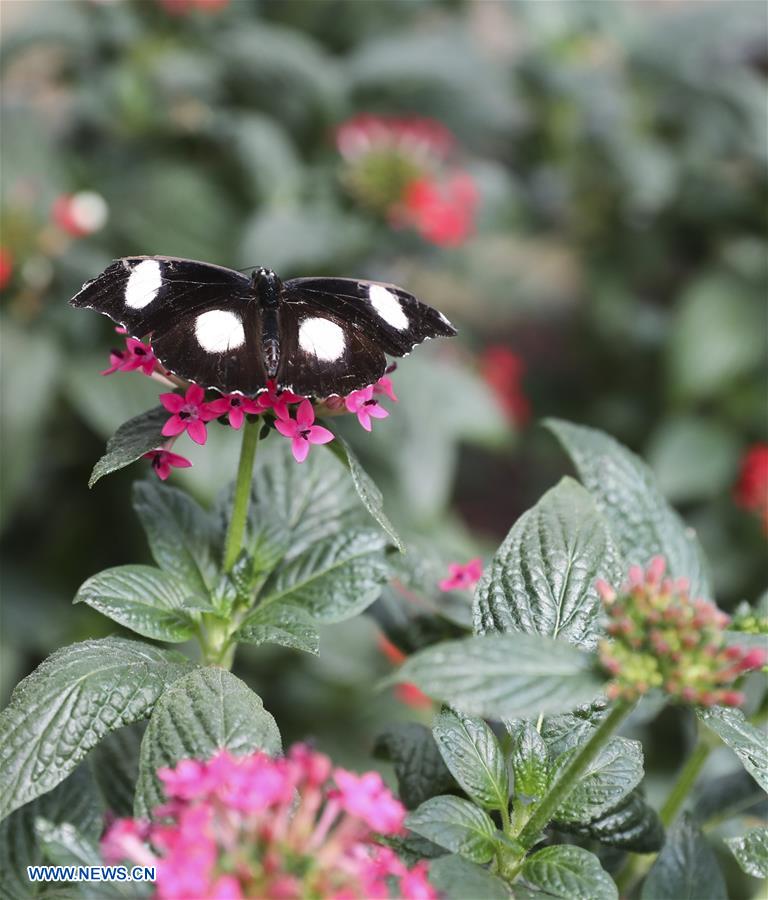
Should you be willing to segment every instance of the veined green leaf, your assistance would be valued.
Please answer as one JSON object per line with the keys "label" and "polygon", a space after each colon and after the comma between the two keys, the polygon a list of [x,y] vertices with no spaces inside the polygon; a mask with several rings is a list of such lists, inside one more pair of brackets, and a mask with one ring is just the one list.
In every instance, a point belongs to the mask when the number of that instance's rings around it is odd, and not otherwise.
{"label": "veined green leaf", "polygon": [[99,479],[133,463],[149,451],[160,447],[164,439],[161,433],[162,428],[168,417],[168,413],[163,407],[159,406],[138,415],[125,422],[107,441],[106,452],[96,463],[89,479],[89,487],[93,487]]}
{"label": "veined green leaf", "polygon": [[488,814],[470,802],[461,798],[449,796],[438,796],[425,801],[418,809],[408,815],[405,826],[437,844],[474,862],[483,863],[490,860],[496,848],[496,827]]}
{"label": "veined green leaf", "polygon": [[610,876],[603,868],[595,855],[580,847],[569,845],[556,845],[544,848],[532,854],[526,861],[522,869],[522,876],[525,881],[545,891],[548,896],[565,900],[618,900],[618,891],[614,882]]}
{"label": "veined green leaf", "polygon": [[299,607],[285,604],[275,603],[264,608],[258,607],[248,615],[236,633],[235,638],[239,641],[256,645],[272,643],[314,654],[319,653],[319,635],[307,613]]}
{"label": "veined green leaf", "polygon": [[398,784],[399,797],[408,809],[414,809],[427,799],[457,788],[456,782],[446,766],[431,732],[426,726],[415,722],[399,722],[388,727],[386,731],[377,737],[374,749],[375,757],[393,762]]}
{"label": "veined green leaf", "polygon": [[666,842],[649,872],[641,891],[641,900],[720,900],[727,900],[728,892],[716,856],[699,829],[695,826],[686,814],[678,822],[670,831]]}
{"label": "veined green leaf", "polygon": [[768,878],[768,827],[756,827],[745,833],[742,837],[726,838],[725,842],[730,848],[744,872],[757,878]]}
{"label": "veined green leaf", "polygon": [[599,578],[615,584],[622,579],[623,567],[604,518],[598,511],[590,494],[574,480],[565,478],[517,521],[495,555],[475,594],[474,619],[476,633],[521,632],[544,634],[590,648],[596,645],[599,633],[600,599],[595,586]]}
{"label": "veined green leaf", "polygon": [[768,792],[768,742],[766,732],[760,730],[748,722],[741,710],[723,707],[712,707],[714,708],[699,711],[698,715],[705,725],[716,733],[730,749],[734,751],[747,771],[751,774],[764,790]]}

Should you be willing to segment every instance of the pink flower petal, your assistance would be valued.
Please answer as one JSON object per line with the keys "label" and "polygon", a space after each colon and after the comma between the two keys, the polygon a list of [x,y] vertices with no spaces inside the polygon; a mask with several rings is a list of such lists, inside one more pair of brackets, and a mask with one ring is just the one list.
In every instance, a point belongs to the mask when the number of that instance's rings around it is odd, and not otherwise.
{"label": "pink flower petal", "polygon": [[334,440],[334,434],[329,430],[321,426],[314,426],[310,427],[307,439],[311,444],[325,444]]}
{"label": "pink flower petal", "polygon": [[206,405],[208,410],[217,417],[229,412],[231,401],[229,397],[222,397],[207,404]]}
{"label": "pink flower petal", "polygon": [[187,391],[185,397],[187,403],[197,405],[201,405],[204,400],[204,391],[202,387],[196,384],[191,384]]}
{"label": "pink flower petal", "polygon": [[367,432],[372,432],[372,425],[367,406],[362,406],[357,412],[358,421]]}
{"label": "pink flower petal", "polygon": [[161,433],[163,436],[170,437],[178,435],[184,432],[186,428],[186,423],[177,415],[173,415],[165,424],[162,429]]}
{"label": "pink flower petal", "polygon": [[301,437],[294,437],[292,441],[292,452],[296,461],[300,463],[306,460],[309,453],[310,447],[309,441]]}
{"label": "pink flower petal", "polygon": [[207,438],[207,430],[204,422],[199,419],[191,419],[187,421],[187,432],[192,440],[199,445],[205,445]]}
{"label": "pink flower petal", "polygon": [[296,436],[299,430],[297,423],[291,419],[275,419],[275,427],[277,431],[285,437],[292,438]]}
{"label": "pink flower petal", "polygon": [[175,393],[164,393],[159,396],[160,403],[170,412],[177,413],[182,409],[185,404],[185,400],[179,395]]}
{"label": "pink flower petal", "polygon": [[375,404],[368,404],[366,408],[367,408],[368,413],[372,418],[383,419],[389,417],[389,412],[384,408],[377,403]]}
{"label": "pink flower petal", "polygon": [[308,399],[304,399],[298,406],[296,414],[296,420],[299,426],[304,429],[312,425],[315,419],[315,414],[311,403]]}
{"label": "pink flower petal", "polygon": [[244,413],[241,406],[233,407],[229,412],[229,423],[232,428],[237,430],[241,428],[244,420]]}

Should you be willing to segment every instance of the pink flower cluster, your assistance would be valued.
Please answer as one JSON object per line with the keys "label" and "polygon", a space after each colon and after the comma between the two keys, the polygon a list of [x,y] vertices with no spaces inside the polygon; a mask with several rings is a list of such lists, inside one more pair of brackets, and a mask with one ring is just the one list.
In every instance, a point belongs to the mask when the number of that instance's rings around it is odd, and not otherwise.
{"label": "pink flower cluster", "polygon": [[655,557],[645,571],[637,565],[630,569],[627,582],[617,591],[605,582],[599,580],[597,587],[609,617],[607,632],[614,639],[601,641],[599,652],[601,665],[613,678],[606,691],[611,699],[621,697],[632,700],[654,688],[661,689],[675,700],[707,707],[717,704],[739,707],[745,700],[743,693],[732,688],[733,683],[746,672],[764,666],[768,655],[764,649],[746,649],[726,644],[724,632],[731,619],[706,599],[690,599],[687,580],[664,578],[665,564],[663,557]]}
{"label": "pink flower cluster", "polygon": [[481,558],[474,558],[466,564],[454,563],[450,563],[448,567],[449,573],[449,577],[442,579],[439,583],[439,587],[441,591],[464,590],[472,590],[479,581],[482,576],[483,567]]}
{"label": "pink flower cluster", "polygon": [[[315,424],[316,408],[309,399],[287,390],[278,390],[274,382],[268,382],[267,389],[253,398],[237,393],[226,394],[208,402],[201,386],[184,382],[166,372],[154,355],[150,344],[127,336],[124,349],[113,349],[110,353],[110,366],[102,371],[102,375],[139,370],[171,387],[186,388],[183,395],[175,391],[163,393],[158,399],[170,415],[161,432],[167,440],[163,447],[152,450],[143,456],[150,460],[157,475],[164,481],[169,475],[171,468],[191,467],[191,461],[170,451],[175,440],[185,433],[197,444],[204,445],[207,440],[207,423],[225,416],[231,428],[240,429],[247,415],[263,415],[269,413],[279,434],[290,440],[293,455],[297,462],[305,461],[312,445],[326,444],[334,439],[333,433],[325,427]],[[384,375],[375,384],[341,397],[329,397],[321,404],[327,412],[347,411],[356,415],[363,428],[371,432],[373,419],[386,418],[389,414],[374,396],[383,394],[393,401],[397,401],[390,377]],[[125,329],[118,327],[115,331],[125,335]],[[295,406],[295,418],[290,414]]]}
{"label": "pink flower cluster", "polygon": [[101,842],[102,854],[106,862],[157,866],[156,897],[160,900],[234,900],[257,897],[291,900],[318,896],[327,900],[364,900],[391,897],[390,884],[397,884],[397,896],[411,900],[434,900],[438,895],[427,880],[427,864],[422,862],[409,869],[391,849],[376,843],[376,835],[397,835],[402,829],[406,811],[373,771],[360,775],[333,766],[328,758],[301,744],[293,746],[285,758],[275,759],[259,751],[239,758],[222,749],[207,762],[190,759],[158,772],[169,801],[154,810],[153,822],[125,818],[113,822]]}
{"label": "pink flower cluster", "polygon": [[360,203],[382,216],[395,228],[412,228],[430,243],[442,246],[455,246],[465,241],[472,231],[479,197],[475,182],[467,172],[449,165],[448,160],[455,148],[454,136],[438,121],[418,117],[404,118],[362,114],[349,119],[336,130],[337,149],[345,162],[344,183]]}

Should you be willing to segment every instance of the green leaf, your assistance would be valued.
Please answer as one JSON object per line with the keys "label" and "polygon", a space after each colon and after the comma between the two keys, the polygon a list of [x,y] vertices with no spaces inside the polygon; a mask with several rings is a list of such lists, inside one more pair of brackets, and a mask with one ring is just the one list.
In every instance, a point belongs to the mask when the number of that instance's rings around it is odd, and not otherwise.
{"label": "green leaf", "polygon": [[728,896],[725,883],[716,856],[699,829],[695,826],[687,815],[683,815],[669,833],[667,841],[649,872],[641,891],[641,900],[727,900]]}
{"label": "green leaf", "polygon": [[571,713],[545,717],[541,731],[541,735],[547,746],[551,758],[558,757],[568,750],[588,740],[593,731],[607,714],[608,704],[603,696],[590,703],[576,708]]}
{"label": "green leaf", "polygon": [[136,482],[133,491],[133,505],[146,533],[154,559],[160,567],[189,587],[195,593],[205,597],[216,582],[218,567],[212,556],[212,524],[207,513],[185,492],[154,480]]}
{"label": "green leaf", "polygon": [[190,599],[188,590],[174,577],[155,567],[140,565],[125,565],[104,570],[88,579],[79,589],[73,603],[85,603],[111,619],[143,636],[162,641],[181,642],[188,640],[194,633],[194,623],[185,607]]}
{"label": "green leaf", "polygon": [[93,487],[99,479],[131,464],[148,452],[161,446],[164,439],[160,431],[168,418],[168,412],[160,406],[138,415],[122,424],[108,440],[105,454],[96,463],[89,479],[89,487]]}
{"label": "green leaf", "polygon": [[573,824],[558,822],[556,827],[560,830],[596,840],[605,845],[622,849],[635,853],[649,853],[659,851],[663,845],[665,836],[664,828],[656,811],[646,803],[639,790],[636,789],[623,798],[617,805],[587,824]]}
{"label": "green leaf", "polygon": [[354,486],[361,501],[370,514],[378,523],[390,538],[399,551],[404,553],[406,548],[383,509],[383,495],[379,488],[363,468],[358,459],[346,441],[336,435],[335,440],[328,447],[348,469]]}
{"label": "green leaf", "polygon": [[140,768],[135,804],[135,815],[147,817],[152,809],[163,801],[162,789],[156,774],[158,767],[171,766],[186,758],[208,759],[224,747],[237,756],[261,749],[270,754],[279,753],[281,748],[280,736],[273,717],[264,709],[261,699],[239,679],[227,671],[217,668],[201,668],[178,680],[159,700],[151,717],[141,745]]}
{"label": "green leaf", "polygon": [[472,800],[489,810],[507,809],[509,801],[509,786],[506,762],[494,733],[482,719],[473,718],[445,708],[438,716],[433,725],[433,735],[447,766],[459,784]]}
{"label": "green leaf", "polygon": [[236,640],[256,645],[271,643],[317,655],[319,651],[319,634],[304,610],[295,606],[277,603],[264,608],[260,606],[246,617],[235,635]]}
{"label": "green leaf", "polygon": [[694,532],[669,505],[659,490],[648,467],[635,455],[603,432],[557,419],[549,419],[545,423],[561,443],[573,462],[582,481],[594,498],[598,509],[606,516],[612,533],[626,562],[646,565],[653,556],[661,554],[667,559],[668,575],[689,578],[692,596],[712,596],[712,590],[702,549]]}
{"label": "green leaf", "polygon": [[768,878],[768,828],[763,826],[751,829],[741,837],[726,838],[725,842],[733,853],[744,872],[756,878]]}
{"label": "green leaf", "polygon": [[721,393],[731,382],[758,367],[764,357],[765,309],[764,298],[751,295],[743,280],[723,275],[708,275],[691,284],[681,300],[667,345],[669,370],[673,389],[682,397],[697,399],[708,398]]}
{"label": "green leaf", "polygon": [[616,584],[623,576],[623,568],[603,517],[597,510],[590,494],[574,480],[565,478],[517,521],[494,557],[491,565],[475,592],[474,619],[476,633],[519,632],[548,635],[590,648],[595,647],[600,631],[598,621],[601,602],[594,583],[600,578]]}
{"label": "green leaf", "polygon": [[355,529],[317,542],[308,548],[299,556],[282,564],[266,584],[262,593],[261,606],[266,607],[277,602],[304,608],[313,619],[329,623],[342,621],[358,614],[376,600],[389,572],[383,553],[386,543],[384,535],[378,531]]}
{"label": "green leaf", "polygon": [[614,882],[610,876],[602,867],[599,860],[595,855],[580,847],[568,845],[557,845],[543,848],[531,855],[525,862],[521,873],[526,882],[545,891],[550,896],[564,900],[618,900],[618,891]]}
{"label": "green leaf", "polygon": [[456,784],[441,755],[430,730],[424,725],[413,722],[400,722],[392,725],[376,739],[373,752],[376,758],[393,762],[398,784],[399,797],[408,809],[414,809],[429,798],[455,790]]}
{"label": "green leaf", "polygon": [[[572,790],[564,799],[557,810],[555,819],[567,823],[586,823],[604,814],[615,806],[641,782],[644,773],[642,748],[639,742],[621,737],[614,737],[602,748],[597,756],[589,765]],[[555,762],[553,777],[555,783],[559,773],[570,761],[579,748],[573,747]]]}
{"label": "green leaf", "polygon": [[459,855],[451,854],[431,861],[429,868],[429,880],[446,900],[470,900],[470,898],[482,898],[482,900],[506,900],[511,896],[510,889],[503,880],[493,875],[484,868]]}
{"label": "green leaf", "polygon": [[31,896],[39,896],[47,889],[45,884],[32,885],[27,878],[26,867],[45,863],[43,848],[38,840],[35,825],[36,821],[41,818],[56,824],[70,823],[89,839],[97,842],[103,827],[103,805],[97,788],[86,766],[81,766],[53,790],[18,809],[0,824],[0,870],[3,874],[0,896],[5,900],[25,900]]}
{"label": "green leaf", "polygon": [[105,737],[94,749],[89,756],[89,761],[93,775],[109,810],[119,817],[130,817],[133,813],[135,786],[138,776],[138,766],[140,747],[146,725],[146,722],[138,722],[113,732]]}
{"label": "green leaf", "polygon": [[415,683],[424,692],[470,714],[493,718],[512,718],[531,715],[533,711],[548,713],[564,711],[580,705],[600,692],[604,681],[593,672],[593,656],[567,643],[538,635],[507,634],[476,637],[436,644],[409,657],[393,676],[394,680]]}
{"label": "green leaf", "polygon": [[449,796],[438,796],[425,801],[418,809],[408,815],[405,823],[408,828],[439,845],[477,863],[489,862],[496,848],[496,828],[493,821],[487,813],[465,799]]}
{"label": "green leaf", "polygon": [[513,744],[510,759],[514,775],[514,790],[516,799],[527,803],[542,798],[549,781],[549,754],[545,742],[533,724],[525,720],[517,720],[506,723],[513,740]]}
{"label": "green leaf", "polygon": [[768,792],[768,743],[765,733],[748,722],[741,710],[723,707],[714,707],[697,713],[707,727],[714,731],[729,748],[735,752],[745,769],[751,774],[764,790]]}
{"label": "green leaf", "polygon": [[23,804],[52,789],[63,780],[105,735],[118,728],[146,717],[163,691],[190,668],[188,661],[178,654],[135,641],[113,637],[74,644],[54,653],[16,687],[9,704],[0,714],[0,816],[5,816]]}

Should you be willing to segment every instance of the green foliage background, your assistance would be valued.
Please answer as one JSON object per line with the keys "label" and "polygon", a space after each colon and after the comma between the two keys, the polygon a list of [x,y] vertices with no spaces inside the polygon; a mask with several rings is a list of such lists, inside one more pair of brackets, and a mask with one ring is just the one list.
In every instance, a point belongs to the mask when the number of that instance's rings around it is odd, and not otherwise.
{"label": "green foliage background", "polygon": [[[235,0],[221,10],[172,15],[153,0],[108,3],[67,1],[8,3],[3,46],[2,243],[14,256],[18,272],[3,299],[2,694],[59,644],[111,632],[111,623],[71,601],[79,584],[99,569],[150,558],[129,500],[136,467],[87,488],[89,471],[116,426],[155,403],[157,390],[138,374],[98,378],[113,337],[106,320],[72,311],[65,300],[114,257],[144,252],[188,256],[239,267],[265,263],[284,275],[335,273],[395,280],[446,312],[460,327],[460,340],[420,349],[394,376],[401,403],[370,437],[349,422],[345,433],[384,493],[386,510],[433,584],[447,559],[463,559],[496,545],[520,514],[570,469],[551,436],[533,426],[513,431],[475,370],[475,357],[487,344],[506,344],[526,360],[524,387],[536,419],[551,415],[605,429],[649,460],[667,496],[697,530],[712,565],[716,597],[724,608],[756,598],[766,583],[765,538],[756,519],[733,505],[732,491],[742,450],[766,436],[766,80],[768,15],[762,3],[454,2],[431,0]],[[332,130],[357,111],[435,117],[454,130],[482,196],[476,234],[459,249],[441,250],[366,217],[343,192]],[[344,763],[366,760],[382,719],[414,716],[371,686],[389,667],[376,648],[376,624],[367,616],[326,630],[318,660],[276,647],[243,648],[237,669],[279,721],[285,742],[312,734]],[[209,503],[234,473],[238,436],[212,427],[210,441],[178,481]],[[91,237],[67,242],[49,224],[54,198],[76,190],[97,190],[109,203],[109,225]],[[685,736],[676,732],[648,761],[663,778],[680,760]],[[403,610],[387,595],[377,614],[400,623]]]}

